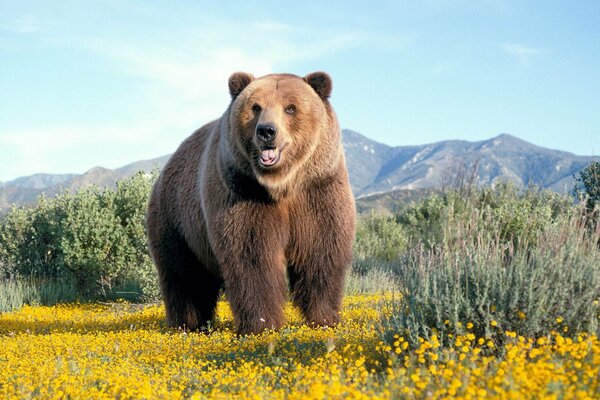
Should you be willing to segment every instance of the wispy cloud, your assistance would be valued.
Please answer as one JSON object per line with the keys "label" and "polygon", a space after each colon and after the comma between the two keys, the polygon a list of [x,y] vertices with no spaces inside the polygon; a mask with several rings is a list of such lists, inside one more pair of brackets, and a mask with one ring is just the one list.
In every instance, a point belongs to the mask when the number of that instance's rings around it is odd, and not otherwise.
{"label": "wispy cloud", "polygon": [[[378,42],[378,38],[358,32],[314,32],[274,21],[268,21],[260,24],[236,22],[235,27],[228,27],[231,21],[214,21],[194,31],[192,35],[166,45],[157,42],[141,43],[134,40],[116,42],[103,37],[82,37],[70,40],[69,45],[91,52],[105,59],[119,72],[143,81],[144,99],[143,110],[138,110],[142,117],[139,123],[146,126],[145,115],[161,116],[159,121],[155,121],[155,126],[187,129],[217,117],[222,113],[229,99],[227,88],[227,79],[232,72],[243,70],[258,76],[274,72],[289,71],[290,67],[300,62],[308,62],[359,46],[367,46]],[[221,37],[214,38],[215,25],[220,27]],[[252,41],[239,42],[239,37],[253,37]],[[312,71],[296,71],[300,73],[307,73]]]}
{"label": "wispy cloud", "polygon": [[1,30],[12,33],[17,34],[29,34],[38,32],[42,30],[41,24],[32,17],[28,17],[26,18],[21,18],[8,21],[3,21],[0,25]]}
{"label": "wispy cloud", "polygon": [[522,65],[530,65],[535,57],[547,52],[545,49],[529,47],[521,44],[513,43],[505,43],[500,46],[508,54],[513,57]]}
{"label": "wispy cloud", "polygon": [[[163,36],[147,40],[143,35],[130,37],[119,32],[119,25],[112,26],[116,34],[108,35],[100,25],[97,29],[67,28],[67,24],[58,25],[47,35],[42,34],[39,40],[46,46],[91,54],[117,74],[124,74],[141,83],[136,90],[143,101],[137,104],[124,104],[128,108],[126,120],[111,122],[90,122],[64,121],[60,124],[30,127],[14,130],[0,128],[0,153],[13,155],[9,170],[33,172],[63,170],[65,160],[82,159],[74,168],[86,169],[96,164],[126,163],[132,161],[132,157],[152,157],[174,151],[178,143],[194,129],[220,115],[229,101],[227,78],[234,71],[245,70],[258,76],[273,72],[289,71],[299,63],[304,63],[360,46],[376,45],[381,39],[369,34],[352,31],[314,31],[272,20],[259,23],[222,20],[212,18],[181,29],[168,31]],[[12,25],[0,24],[2,29],[23,34],[41,31],[34,19],[26,19]],[[115,149],[130,149],[129,153]],[[295,71],[300,74],[312,71]]]}

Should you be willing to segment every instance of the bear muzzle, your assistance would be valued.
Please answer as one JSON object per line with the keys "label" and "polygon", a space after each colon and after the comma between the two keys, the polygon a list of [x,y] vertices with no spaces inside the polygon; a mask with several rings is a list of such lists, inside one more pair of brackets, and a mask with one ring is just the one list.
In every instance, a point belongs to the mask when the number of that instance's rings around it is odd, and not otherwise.
{"label": "bear muzzle", "polygon": [[269,167],[273,166],[279,162],[281,155],[281,151],[283,150],[283,146],[281,149],[277,147],[271,146],[261,146],[260,151],[259,162],[262,166]]}
{"label": "bear muzzle", "polygon": [[256,137],[260,153],[258,161],[261,166],[266,167],[272,167],[280,161],[281,152],[285,146],[279,146],[276,140],[277,134],[277,128],[271,123],[259,123],[256,128]]}

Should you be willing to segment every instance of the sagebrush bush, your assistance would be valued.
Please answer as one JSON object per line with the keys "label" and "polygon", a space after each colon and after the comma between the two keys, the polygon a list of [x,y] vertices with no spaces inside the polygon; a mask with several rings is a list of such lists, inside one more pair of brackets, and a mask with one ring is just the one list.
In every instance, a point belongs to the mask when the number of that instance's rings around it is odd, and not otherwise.
{"label": "sagebrush bush", "polygon": [[598,332],[598,300],[600,296],[600,252],[597,245],[600,235],[600,227],[596,225],[592,232],[586,229],[586,211],[584,207],[572,207],[561,214],[553,215],[551,207],[528,200],[529,195],[508,201],[498,200],[496,205],[482,202],[469,208],[460,218],[446,219],[438,226],[443,239],[432,247],[430,243],[424,243],[412,250],[400,270],[399,278],[403,293],[402,300],[396,304],[396,312],[383,323],[389,332],[400,332],[416,344],[419,337],[429,337],[433,332],[443,337],[465,331],[465,320],[472,324],[471,330],[478,335],[502,338],[498,334],[508,330],[531,337],[548,334],[552,330],[579,332]]}

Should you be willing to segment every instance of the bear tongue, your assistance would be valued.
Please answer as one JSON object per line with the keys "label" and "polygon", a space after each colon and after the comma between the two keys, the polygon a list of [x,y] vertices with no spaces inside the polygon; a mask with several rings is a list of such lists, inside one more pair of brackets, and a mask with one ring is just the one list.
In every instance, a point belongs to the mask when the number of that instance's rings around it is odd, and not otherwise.
{"label": "bear tongue", "polygon": [[261,158],[265,161],[271,160],[275,158],[276,156],[276,150],[274,149],[266,149],[261,151]]}

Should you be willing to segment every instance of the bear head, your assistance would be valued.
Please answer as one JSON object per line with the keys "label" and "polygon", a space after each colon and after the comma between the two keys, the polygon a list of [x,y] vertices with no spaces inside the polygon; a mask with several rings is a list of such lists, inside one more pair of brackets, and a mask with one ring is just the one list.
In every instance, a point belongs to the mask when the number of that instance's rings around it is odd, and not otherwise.
{"label": "bear head", "polygon": [[232,97],[232,102],[229,113],[229,142],[243,158],[260,184],[269,189],[276,189],[289,183],[303,167],[316,169],[308,161],[317,157],[327,157],[328,149],[337,150],[336,143],[331,144],[328,136],[338,125],[328,101],[332,88],[331,78],[324,72],[311,73],[303,78],[290,74],[274,74],[255,79],[251,74],[240,72],[231,75],[229,82],[229,90]]}

